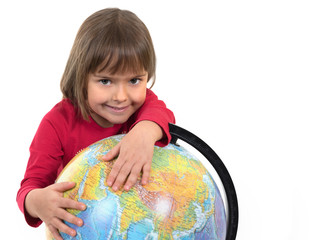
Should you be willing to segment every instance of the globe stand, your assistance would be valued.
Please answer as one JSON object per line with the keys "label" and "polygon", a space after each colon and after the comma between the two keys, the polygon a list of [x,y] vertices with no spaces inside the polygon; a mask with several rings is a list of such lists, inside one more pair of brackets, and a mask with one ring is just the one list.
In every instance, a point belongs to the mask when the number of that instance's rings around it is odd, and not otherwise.
{"label": "globe stand", "polygon": [[188,131],[178,126],[173,124],[169,124],[169,128],[172,138],[171,143],[176,145],[179,138],[189,144],[197,150],[209,161],[216,171],[221,181],[224,188],[227,199],[227,203],[228,213],[227,222],[228,220],[227,227],[226,240],[232,240],[236,239],[237,230],[238,226],[238,219],[239,215],[238,210],[238,204],[237,197],[234,185],[230,175],[227,169],[219,157],[205,142],[195,135]]}

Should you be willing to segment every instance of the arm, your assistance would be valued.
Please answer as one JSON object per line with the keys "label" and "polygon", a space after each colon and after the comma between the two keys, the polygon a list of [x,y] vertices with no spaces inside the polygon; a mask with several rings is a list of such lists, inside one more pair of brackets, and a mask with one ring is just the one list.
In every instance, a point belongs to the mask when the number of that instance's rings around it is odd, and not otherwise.
{"label": "arm", "polygon": [[25,216],[26,221],[30,226],[35,227],[39,226],[42,222],[40,218],[34,218],[26,211],[25,206],[25,200],[28,193],[34,189],[37,189],[46,187],[49,185],[53,184],[57,176],[57,171],[61,165],[63,152],[61,150],[61,144],[57,135],[54,129],[48,120],[45,117],[40,124],[33,140],[30,147],[30,155],[24,178],[21,182],[21,185],[17,195],[17,202],[20,209]]}
{"label": "arm", "polygon": [[133,119],[134,117],[134,122],[131,126],[130,131],[139,121],[147,120],[156,123],[158,127],[160,127],[162,131],[163,135],[160,139],[157,139],[157,145],[161,146],[161,147],[165,146],[170,143],[171,137],[169,130],[169,126],[168,123],[175,123],[175,118],[173,112],[167,108],[164,102],[158,99],[158,98],[151,90],[147,89],[147,94],[145,102],[141,108],[134,114]]}
{"label": "arm", "polygon": [[62,219],[80,226],[82,225],[82,220],[67,212],[65,209],[70,208],[81,210],[85,208],[84,204],[63,197],[63,192],[74,187],[74,183],[63,183],[55,184],[54,182],[57,176],[58,170],[61,166],[62,162],[62,158],[64,153],[62,149],[61,138],[58,134],[53,124],[45,117],[40,124],[32,143],[30,147],[30,156],[25,175],[17,195],[17,200],[20,210],[24,213],[26,221],[30,226],[37,227],[44,221],[56,239],[62,239],[58,230],[74,236],[76,231],[63,223]]}
{"label": "arm", "polygon": [[134,114],[135,120],[131,127],[129,132],[116,147],[111,150],[103,159],[107,161],[111,160],[118,156],[117,160],[113,167],[107,180],[107,184],[112,187],[115,192],[125,183],[124,188],[127,191],[136,183],[141,171],[142,175],[141,181],[142,185],[147,184],[149,178],[153,154],[154,145],[157,141],[161,140],[157,145],[164,146],[170,142],[171,137],[169,131],[168,122],[175,122],[173,114],[162,101],[158,100],[157,96],[155,95],[149,90],[147,93],[147,97],[144,105]]}

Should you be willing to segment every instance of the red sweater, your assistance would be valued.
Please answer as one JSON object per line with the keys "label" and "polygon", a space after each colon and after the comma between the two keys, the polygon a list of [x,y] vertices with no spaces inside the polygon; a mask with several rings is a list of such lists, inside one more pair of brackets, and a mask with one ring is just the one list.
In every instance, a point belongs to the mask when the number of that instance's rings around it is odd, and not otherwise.
{"label": "red sweater", "polygon": [[30,147],[30,156],[24,177],[17,195],[17,202],[20,209],[25,216],[26,221],[30,226],[37,227],[43,222],[39,219],[36,219],[29,216],[24,207],[24,201],[27,194],[32,190],[36,188],[43,188],[54,183],[58,175],[63,168],[79,151],[95,142],[104,138],[123,133],[127,133],[137,122],[144,120],[149,120],[155,122],[162,128],[164,135],[163,139],[156,144],[159,146],[165,146],[170,142],[171,138],[168,125],[169,122],[174,123],[175,119],[173,114],[166,106],[151,90],[147,89],[147,94],[145,102],[139,110],[130,117],[126,123],[122,124],[116,124],[112,127],[108,128],[101,128],[91,117],[88,122],[78,116],[77,111],[68,98],[61,101],[48,112],[42,120],[35,135]]}

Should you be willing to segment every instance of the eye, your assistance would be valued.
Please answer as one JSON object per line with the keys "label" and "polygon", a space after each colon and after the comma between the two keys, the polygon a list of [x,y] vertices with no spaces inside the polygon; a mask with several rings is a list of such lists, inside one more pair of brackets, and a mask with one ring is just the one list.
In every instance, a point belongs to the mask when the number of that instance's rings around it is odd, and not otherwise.
{"label": "eye", "polygon": [[111,83],[111,81],[107,79],[102,79],[98,81],[103,85],[110,85]]}
{"label": "eye", "polygon": [[136,85],[140,83],[142,81],[140,80],[142,79],[134,78],[130,80],[130,82],[132,85]]}

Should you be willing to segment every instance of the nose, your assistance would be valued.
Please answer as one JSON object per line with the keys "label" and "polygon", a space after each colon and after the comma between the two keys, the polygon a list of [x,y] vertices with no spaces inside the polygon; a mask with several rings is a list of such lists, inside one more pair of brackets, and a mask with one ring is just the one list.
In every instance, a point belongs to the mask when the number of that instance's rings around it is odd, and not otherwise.
{"label": "nose", "polygon": [[119,84],[115,89],[114,93],[113,94],[112,100],[116,102],[125,102],[127,99],[128,98],[126,86],[123,84]]}

